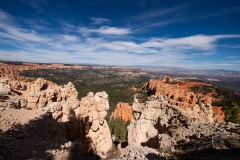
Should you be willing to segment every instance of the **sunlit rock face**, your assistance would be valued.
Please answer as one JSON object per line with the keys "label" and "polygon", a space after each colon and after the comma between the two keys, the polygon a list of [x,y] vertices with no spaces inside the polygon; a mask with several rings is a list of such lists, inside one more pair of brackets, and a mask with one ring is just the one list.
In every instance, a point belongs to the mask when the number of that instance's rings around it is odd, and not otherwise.
{"label": "sunlit rock face", "polygon": [[133,120],[132,119],[132,108],[128,103],[120,102],[119,102],[116,107],[116,108],[112,114],[111,114],[110,118],[113,119],[111,118],[117,119],[117,118],[121,119],[126,122],[129,121]]}
{"label": "sunlit rock face", "polygon": [[90,146],[96,153],[102,157],[106,157],[108,153],[112,148],[112,141],[110,131],[106,121],[104,118],[105,118],[107,114],[107,110],[109,109],[108,95],[104,92],[97,92],[95,95],[91,92],[89,92],[87,96],[81,99],[80,104],[80,108],[81,120],[84,125],[84,129],[83,130],[89,142]]}
{"label": "sunlit rock face", "polygon": [[51,113],[52,118],[58,123],[58,128],[60,131],[60,143],[64,143],[68,141],[79,141],[82,143],[82,147],[86,150],[92,150],[96,154],[103,158],[107,156],[109,151],[112,150],[112,141],[110,131],[106,121],[104,118],[106,117],[109,107],[108,96],[106,92],[99,92],[94,95],[91,91],[86,97],[83,97],[80,102],[77,98],[78,94],[73,84],[70,82],[66,85],[60,86],[39,77],[36,81],[30,82],[21,82],[14,80],[9,80],[6,78],[0,78],[0,87],[1,99],[0,106],[18,109],[24,109],[40,111],[44,111],[46,114]]}

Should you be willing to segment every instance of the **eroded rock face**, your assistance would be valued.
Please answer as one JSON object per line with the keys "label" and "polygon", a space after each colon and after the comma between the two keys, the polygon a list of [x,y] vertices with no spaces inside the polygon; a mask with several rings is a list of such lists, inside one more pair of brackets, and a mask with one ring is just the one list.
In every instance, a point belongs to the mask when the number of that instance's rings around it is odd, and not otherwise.
{"label": "eroded rock face", "polygon": [[[213,115],[213,111],[211,106],[212,100],[212,96],[210,95],[205,95],[198,93],[198,94],[191,92],[189,88],[196,85],[210,86],[212,85],[201,82],[189,82],[182,80],[175,79],[167,76],[166,75],[163,79],[155,80],[151,79],[150,81],[145,84],[143,88],[148,94],[157,96],[158,95],[162,94],[166,96],[165,100],[170,104],[173,105],[177,106],[182,109],[186,111],[186,112],[189,116],[197,118],[200,120],[204,122],[213,122],[212,115]],[[215,112],[215,116],[221,116],[219,112]],[[215,118],[216,122],[223,122],[219,118],[219,121]]]}
{"label": "eroded rock face", "polygon": [[131,121],[132,119],[132,107],[127,103],[119,102],[116,107],[116,108],[110,117],[112,120],[112,118],[116,119],[117,118],[121,118],[123,121],[128,122],[126,121]]}
{"label": "eroded rock face", "polygon": [[11,90],[10,85],[8,83],[8,79],[2,78],[0,80],[0,94],[2,95],[6,95],[10,94]]}
{"label": "eroded rock face", "polygon": [[11,84],[10,85],[9,80],[6,78],[0,78],[0,107],[6,107],[13,108],[17,109],[26,107],[27,104],[26,99],[20,96],[21,94],[22,93],[16,92],[15,93],[13,89],[12,91]]}
{"label": "eroded rock face", "polygon": [[112,149],[112,143],[110,131],[106,121],[104,118],[105,118],[107,114],[107,110],[109,109],[108,95],[104,92],[99,92],[94,95],[91,91],[86,97],[82,98],[80,102],[80,106],[81,120],[82,120],[84,124],[84,128],[83,130],[86,135],[87,139],[90,141],[90,145],[96,152],[96,153],[102,157],[106,157],[108,152]]}
{"label": "eroded rock face", "polygon": [[223,111],[222,112],[222,107],[220,107],[212,106],[213,115],[214,121],[215,122],[224,122],[225,115]]}
{"label": "eroded rock face", "polygon": [[240,125],[236,124],[228,123],[208,123],[200,121],[196,118],[191,117],[186,111],[174,105],[168,104],[167,97],[161,95],[157,96],[151,96],[151,99],[144,104],[142,103],[138,103],[136,99],[133,105],[133,113],[134,119],[128,127],[128,140],[129,144],[134,143],[140,145],[158,149],[162,150],[181,151],[194,151],[199,149],[214,148],[220,149],[221,148],[236,148],[240,147],[239,139],[240,141]]}
{"label": "eroded rock face", "polygon": [[73,141],[78,141],[82,142],[83,146],[86,150],[92,150],[96,154],[104,158],[112,148],[112,141],[110,131],[105,118],[107,114],[107,110],[109,109],[108,96],[105,92],[99,92],[94,95],[91,91],[86,97],[83,97],[80,102],[77,98],[78,93],[73,85],[70,81],[67,85],[62,86],[58,86],[44,79],[40,78],[33,82],[25,83],[20,82],[16,81],[10,81],[10,82],[6,79],[0,77],[0,88],[1,98],[0,107],[7,107],[19,109],[19,108],[44,111],[47,114],[51,113],[52,118],[57,122],[62,137],[60,143],[65,143],[70,140]]}

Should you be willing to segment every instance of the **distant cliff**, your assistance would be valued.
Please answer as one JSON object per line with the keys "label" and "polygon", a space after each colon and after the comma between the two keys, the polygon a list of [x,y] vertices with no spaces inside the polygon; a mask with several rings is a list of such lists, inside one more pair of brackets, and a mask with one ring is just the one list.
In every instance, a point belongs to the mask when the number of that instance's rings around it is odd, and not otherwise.
{"label": "distant cliff", "polygon": [[99,66],[91,65],[93,66],[77,65],[68,65],[55,63],[49,64],[45,64],[27,63],[22,63],[21,65],[17,64],[18,65],[12,64],[11,64],[0,62],[0,68],[1,70],[16,71],[30,70],[45,69],[65,69],[63,68],[70,69],[82,69],[86,68],[101,69],[106,69],[110,68],[119,69],[117,68],[122,69],[126,68],[127,69],[131,68],[132,69],[137,69],[134,67],[116,66]]}
{"label": "distant cliff", "polygon": [[49,69],[66,68],[71,68],[82,69],[88,67],[86,66],[74,65],[70,66],[62,64],[43,64],[27,63],[22,63],[22,65],[17,65],[4,63],[0,62],[1,69],[15,71],[30,70],[45,69]]}
{"label": "distant cliff", "polygon": [[[213,120],[216,122],[220,122],[224,121],[224,115],[221,109],[222,108],[216,108],[212,109],[211,105],[213,101],[214,93],[212,90],[213,86],[209,84],[202,82],[194,82],[186,80],[179,80],[166,76],[162,79],[158,79],[156,80],[152,79],[143,86],[143,90],[145,90],[149,95],[153,95],[157,96],[162,94],[166,96],[168,103],[172,105],[175,105],[184,110],[190,115],[194,117],[198,118],[204,121],[209,121],[209,122],[213,119],[208,117],[212,115],[214,115]],[[201,91],[202,92],[195,92],[196,88],[199,89],[200,87]]]}
{"label": "distant cliff", "polygon": [[131,121],[132,117],[132,107],[127,103],[119,102],[116,107],[114,111],[111,115],[110,117],[111,119],[114,118],[114,119],[121,118],[123,121],[128,122],[126,121]]}

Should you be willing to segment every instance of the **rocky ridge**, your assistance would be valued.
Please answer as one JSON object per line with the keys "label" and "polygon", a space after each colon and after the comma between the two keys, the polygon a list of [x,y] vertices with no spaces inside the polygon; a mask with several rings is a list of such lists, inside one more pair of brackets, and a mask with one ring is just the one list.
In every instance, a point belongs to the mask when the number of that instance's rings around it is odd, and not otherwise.
{"label": "rocky ridge", "polygon": [[178,107],[179,106],[172,105],[168,103],[168,98],[162,94],[157,96],[151,96],[151,99],[145,103],[139,103],[136,99],[133,105],[133,120],[128,127],[128,143],[140,145],[158,149],[162,152],[166,151],[177,152],[188,152],[212,148],[219,149],[227,149],[240,148],[240,124],[226,123],[225,122],[219,123],[208,123],[200,121],[196,118],[189,117],[185,110]]}
{"label": "rocky ridge", "polygon": [[[22,111],[26,110],[26,114],[29,110],[40,115],[50,115],[53,120],[56,135],[58,144],[64,144],[69,142],[80,142],[83,150],[92,150],[97,155],[101,157],[106,157],[112,148],[112,142],[109,128],[104,118],[107,114],[107,110],[109,109],[108,96],[105,92],[97,92],[95,95],[91,92],[79,101],[76,99],[78,94],[73,84],[70,82],[66,85],[62,86],[58,86],[39,77],[36,81],[27,83],[9,80],[5,78],[0,78],[0,86],[1,98],[0,107],[2,112],[1,116],[6,108]],[[1,132],[7,132],[10,127],[1,127]],[[4,126],[12,126],[7,120]],[[37,120],[42,116],[36,116]],[[7,159],[6,155],[1,155]],[[19,123],[17,119],[15,123]],[[7,146],[6,142],[2,142]]]}

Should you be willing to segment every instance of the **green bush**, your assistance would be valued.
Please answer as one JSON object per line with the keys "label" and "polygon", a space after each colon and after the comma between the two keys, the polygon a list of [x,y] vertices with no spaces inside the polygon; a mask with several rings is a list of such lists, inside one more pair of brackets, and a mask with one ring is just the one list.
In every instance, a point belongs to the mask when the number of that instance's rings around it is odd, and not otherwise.
{"label": "green bush", "polygon": [[225,107],[223,111],[224,111],[225,115],[225,120],[228,122],[236,123],[240,124],[240,109],[235,102],[231,102],[231,104],[229,106]]}

